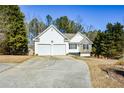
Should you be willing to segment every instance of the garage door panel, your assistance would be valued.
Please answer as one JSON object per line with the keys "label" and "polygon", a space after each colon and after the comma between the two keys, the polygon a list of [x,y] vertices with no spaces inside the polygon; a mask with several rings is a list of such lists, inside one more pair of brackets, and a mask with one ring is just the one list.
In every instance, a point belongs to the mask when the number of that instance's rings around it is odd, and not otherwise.
{"label": "garage door panel", "polygon": [[38,46],[38,55],[50,55],[51,53],[50,54],[51,49],[51,45],[47,45],[43,44],[45,45],[41,44],[39,45]]}
{"label": "garage door panel", "polygon": [[65,55],[66,54],[65,51],[65,45],[63,44],[64,45],[60,44],[54,44],[52,50],[52,55]]}
{"label": "garage door panel", "polygon": [[46,44],[39,44],[37,48],[38,52],[38,55],[65,55],[66,54],[66,50],[64,49],[66,49],[66,45],[64,44],[52,44],[54,45]]}

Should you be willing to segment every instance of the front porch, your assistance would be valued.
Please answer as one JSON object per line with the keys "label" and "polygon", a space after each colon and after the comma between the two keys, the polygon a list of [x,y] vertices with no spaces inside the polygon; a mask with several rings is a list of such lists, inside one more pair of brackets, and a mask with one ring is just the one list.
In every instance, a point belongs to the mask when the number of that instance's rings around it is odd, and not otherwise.
{"label": "front porch", "polygon": [[72,54],[82,56],[90,56],[90,54],[92,50],[92,45],[90,44],[76,43],[69,43],[69,54]]}

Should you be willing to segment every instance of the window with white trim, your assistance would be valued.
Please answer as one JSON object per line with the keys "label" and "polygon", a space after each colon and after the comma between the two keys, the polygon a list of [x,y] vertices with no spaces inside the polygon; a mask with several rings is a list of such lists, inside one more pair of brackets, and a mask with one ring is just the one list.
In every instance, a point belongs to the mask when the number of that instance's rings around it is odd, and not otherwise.
{"label": "window with white trim", "polygon": [[77,44],[69,44],[69,49],[77,49]]}
{"label": "window with white trim", "polygon": [[89,45],[87,44],[83,44],[83,48],[84,50],[88,50],[89,49]]}

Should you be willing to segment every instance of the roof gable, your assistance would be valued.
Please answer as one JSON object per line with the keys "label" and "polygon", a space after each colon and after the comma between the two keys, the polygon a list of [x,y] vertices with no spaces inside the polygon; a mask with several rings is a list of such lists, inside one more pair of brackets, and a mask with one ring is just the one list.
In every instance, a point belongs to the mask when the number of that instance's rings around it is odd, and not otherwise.
{"label": "roof gable", "polygon": [[80,43],[84,42],[85,39],[87,43],[92,44],[93,44],[91,40],[89,40],[89,39],[86,35],[81,33],[82,32],[78,32],[71,38],[70,42],[75,42]]}
{"label": "roof gable", "polygon": [[93,43],[86,35],[79,32],[80,35],[81,33],[82,37],[84,37],[83,41],[82,39],[81,41],[82,43],[86,41],[84,40],[87,40],[89,44],[93,44]]}
{"label": "roof gable", "polygon": [[50,29],[52,28],[56,30],[54,31],[58,31],[56,32],[58,33],[64,38],[68,40],[68,38],[57,29],[54,25],[50,25],[50,26],[46,28],[46,29],[33,39],[34,41],[44,34],[45,33]]}
{"label": "roof gable", "polygon": [[81,34],[80,35],[78,31],[70,40],[70,42],[72,42],[79,43],[83,38]]}
{"label": "roof gable", "polygon": [[[75,36],[79,34],[80,35],[80,41],[78,38],[79,38],[78,36],[77,41],[76,39],[74,42],[78,42],[79,43],[84,42],[84,40],[88,40],[90,44],[92,44],[94,43],[90,40],[89,39],[87,36],[79,32],[75,33],[77,34],[69,33],[64,33],[64,34],[59,31],[54,25],[50,25],[50,26],[46,28],[46,29],[33,39],[35,41],[36,39],[36,42],[39,38],[41,36],[51,28],[55,29],[55,31],[56,31],[66,40],[70,40],[70,42],[73,38],[77,37]],[[82,38],[81,39],[81,37],[82,37]],[[84,38],[86,39],[83,39]]]}

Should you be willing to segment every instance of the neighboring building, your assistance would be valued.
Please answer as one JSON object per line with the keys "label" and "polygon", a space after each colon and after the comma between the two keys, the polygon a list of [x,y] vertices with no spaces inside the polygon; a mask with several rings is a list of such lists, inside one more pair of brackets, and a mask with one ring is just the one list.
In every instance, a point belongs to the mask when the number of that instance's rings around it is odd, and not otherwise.
{"label": "neighboring building", "polygon": [[85,35],[80,33],[80,32],[75,33],[77,34],[70,34],[66,33],[64,34],[59,31],[55,26],[51,25],[49,27],[36,37],[34,39],[34,54],[37,55],[43,56],[46,55],[65,55],[71,53],[80,54],[82,56],[90,56],[90,55],[92,48],[92,43],[93,45],[92,41],[89,40]]}

